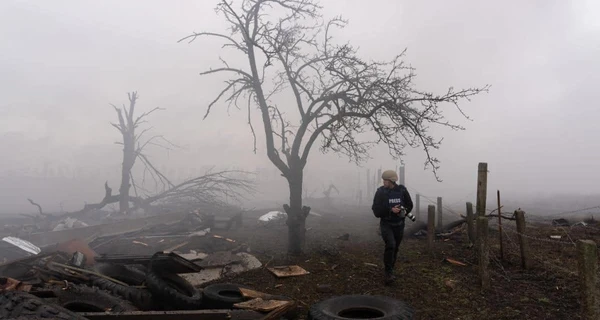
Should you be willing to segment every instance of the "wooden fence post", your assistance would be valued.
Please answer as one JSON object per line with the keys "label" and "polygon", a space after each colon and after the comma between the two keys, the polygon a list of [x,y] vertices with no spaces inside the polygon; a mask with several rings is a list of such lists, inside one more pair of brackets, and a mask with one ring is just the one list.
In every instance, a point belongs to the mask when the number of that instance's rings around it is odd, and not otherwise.
{"label": "wooden fence post", "polygon": [[477,219],[477,228],[478,232],[477,241],[479,264],[479,273],[481,289],[485,290],[489,289],[490,285],[490,277],[488,268],[489,266],[489,252],[488,229],[488,217],[478,216]]}
{"label": "wooden fence post", "polygon": [[428,247],[429,251],[432,251],[435,237],[435,225],[434,227],[435,219],[435,206],[433,205],[429,205],[428,208],[428,226],[427,231]]}
{"label": "wooden fence post", "polygon": [[399,180],[402,185],[406,186],[405,172],[405,168],[404,165],[401,165],[399,169]]}
{"label": "wooden fence post", "polygon": [[522,264],[522,268],[527,269],[530,267],[529,250],[527,238],[525,236],[526,225],[525,218],[525,212],[521,210],[515,211],[516,223],[520,247]]}
{"label": "wooden fence post", "polygon": [[598,293],[596,288],[598,263],[597,258],[597,247],[595,242],[591,240],[578,240],[577,244],[578,258],[578,270],[580,283],[582,302],[581,302],[583,319],[600,319],[600,313],[598,307]]}
{"label": "wooden fence post", "polygon": [[359,189],[358,192],[358,198],[359,206],[362,206],[363,198],[363,196],[362,189]]}
{"label": "wooden fence post", "polygon": [[438,213],[437,220],[437,229],[441,231],[443,227],[442,222],[443,224],[442,213],[443,215],[442,201],[442,197],[437,197],[437,215]]}
{"label": "wooden fence post", "polygon": [[471,202],[467,202],[466,204],[467,218],[467,227],[468,225],[467,233],[470,241],[474,244],[476,239],[475,237],[474,222],[473,205]]}
{"label": "wooden fence post", "polygon": [[366,188],[366,196],[368,197],[374,194],[374,192],[372,192],[371,179],[370,169],[368,168],[367,167],[366,176],[366,182],[365,180]]}
{"label": "wooden fence post", "polygon": [[498,226],[499,234],[500,254],[500,260],[502,261],[504,260],[503,239],[502,218],[501,209],[500,192],[501,191],[497,190],[498,214]]}
{"label": "wooden fence post", "polygon": [[482,216],[485,215],[486,211],[487,186],[487,174],[488,170],[487,167],[487,163],[480,162],[478,165],[478,173],[477,190],[477,194],[476,211],[478,216]]}
{"label": "wooden fence post", "polygon": [[421,221],[420,214],[420,194],[417,193],[415,197],[415,212],[416,210],[415,216],[418,221]]}

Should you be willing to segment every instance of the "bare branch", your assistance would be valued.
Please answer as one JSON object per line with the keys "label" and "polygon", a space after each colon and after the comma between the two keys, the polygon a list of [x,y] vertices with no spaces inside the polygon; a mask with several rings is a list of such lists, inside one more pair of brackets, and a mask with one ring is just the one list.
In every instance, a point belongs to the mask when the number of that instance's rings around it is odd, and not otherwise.
{"label": "bare branch", "polygon": [[[246,0],[236,7],[223,0],[216,8],[230,26],[231,34],[195,33],[185,38],[194,40],[199,36],[211,36],[225,39],[229,46],[238,50],[247,58],[249,71],[231,67],[224,61],[225,67],[201,73],[205,75],[220,72],[229,72],[241,77],[227,82],[227,86],[209,106],[209,110],[227,93],[230,104],[242,94],[248,95],[248,123],[254,136],[254,128],[251,122],[251,102],[257,105],[262,117],[267,154],[272,163],[290,180],[290,170],[302,170],[315,143],[320,140],[320,151],[342,153],[358,163],[366,159],[372,146],[381,143],[387,144],[389,153],[395,158],[403,156],[405,147],[424,149],[426,167],[431,167],[436,180],[439,163],[432,151],[440,147],[442,139],[434,138],[429,131],[431,126],[440,126],[456,130],[465,130],[461,125],[448,122],[442,112],[453,106],[465,119],[470,120],[458,103],[488,90],[489,86],[457,90],[450,88],[444,93],[436,94],[419,90],[414,87],[414,69],[403,62],[405,50],[388,61],[368,61],[359,57],[358,50],[349,44],[336,44],[331,37],[333,28],[345,28],[347,21],[338,16],[323,23],[320,13],[321,8],[314,0]],[[269,101],[285,89],[292,95],[301,121],[293,124],[286,117],[286,110],[272,107],[276,103]],[[274,69],[274,86],[267,89],[264,76],[269,68]],[[280,152],[287,158],[280,158]]]}
{"label": "bare branch", "polygon": [[41,205],[40,205],[32,200],[33,199],[28,198],[27,200],[33,205],[37,207],[40,215],[46,215],[43,211]]}

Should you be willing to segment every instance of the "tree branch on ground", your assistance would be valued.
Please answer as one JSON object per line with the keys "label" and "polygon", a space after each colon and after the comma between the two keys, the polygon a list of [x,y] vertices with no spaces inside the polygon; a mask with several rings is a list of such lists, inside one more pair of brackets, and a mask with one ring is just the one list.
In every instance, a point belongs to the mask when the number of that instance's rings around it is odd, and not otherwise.
{"label": "tree branch on ground", "polygon": [[[204,175],[186,180],[176,185],[173,185],[168,189],[154,195],[142,197],[137,196],[135,197],[128,196],[129,200],[133,205],[132,209],[141,208],[146,210],[156,205],[167,206],[172,206],[179,203],[185,203],[190,206],[206,205],[223,206],[227,205],[231,202],[239,202],[246,200],[246,196],[250,195],[256,191],[254,180],[249,177],[252,173],[243,171],[229,170],[213,172],[209,170]],[[86,203],[82,209],[76,212],[66,213],[59,216],[60,217],[81,215],[95,210],[99,210],[110,204],[119,202],[122,198],[120,194],[113,195],[112,190],[106,181],[105,186],[105,196],[99,203],[89,204]]]}

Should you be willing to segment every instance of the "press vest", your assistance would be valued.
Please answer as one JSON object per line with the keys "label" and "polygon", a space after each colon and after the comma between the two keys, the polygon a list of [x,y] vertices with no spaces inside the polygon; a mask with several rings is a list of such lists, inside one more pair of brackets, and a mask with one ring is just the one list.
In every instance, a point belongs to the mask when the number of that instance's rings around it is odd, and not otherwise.
{"label": "press vest", "polygon": [[396,205],[403,206],[403,193],[401,188],[397,187],[393,189],[384,189],[385,194],[388,200],[387,206],[389,214],[389,216],[383,218],[384,221],[389,222],[404,222],[405,218],[404,216],[394,214],[391,210]]}

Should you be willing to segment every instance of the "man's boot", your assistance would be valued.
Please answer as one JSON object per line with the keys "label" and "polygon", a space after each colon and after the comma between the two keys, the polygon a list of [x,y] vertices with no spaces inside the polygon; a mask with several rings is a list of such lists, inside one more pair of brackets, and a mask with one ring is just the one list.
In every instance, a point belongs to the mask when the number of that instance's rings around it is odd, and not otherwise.
{"label": "man's boot", "polygon": [[395,277],[391,272],[387,272],[385,273],[385,277],[384,284],[387,285],[392,285],[395,281],[396,278]]}

